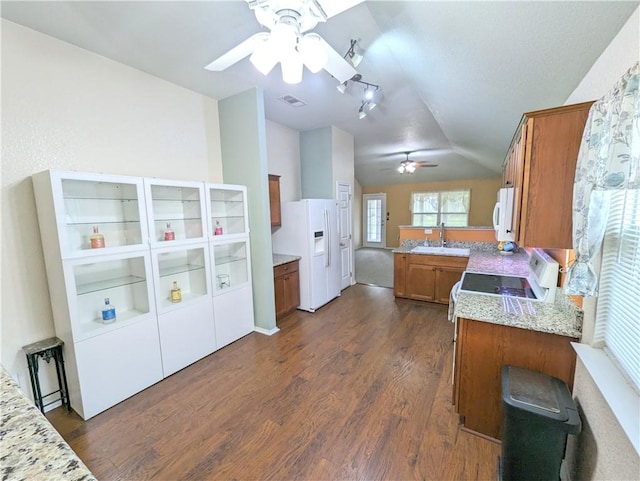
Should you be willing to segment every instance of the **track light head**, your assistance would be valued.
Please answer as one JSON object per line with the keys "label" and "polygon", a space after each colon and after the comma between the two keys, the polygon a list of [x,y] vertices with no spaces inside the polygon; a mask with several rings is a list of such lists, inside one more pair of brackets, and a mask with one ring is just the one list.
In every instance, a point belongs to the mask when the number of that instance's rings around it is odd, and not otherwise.
{"label": "track light head", "polygon": [[347,88],[347,81],[345,81],[337,86],[337,90],[342,94],[344,94]]}
{"label": "track light head", "polygon": [[345,56],[352,64],[356,68],[360,64],[363,59],[363,55],[357,52],[357,40],[352,39],[351,42],[350,47]]}
{"label": "track light head", "polygon": [[364,108],[365,106],[364,102],[359,109],[358,113],[358,117],[360,120],[364,119],[367,115],[367,114]]}

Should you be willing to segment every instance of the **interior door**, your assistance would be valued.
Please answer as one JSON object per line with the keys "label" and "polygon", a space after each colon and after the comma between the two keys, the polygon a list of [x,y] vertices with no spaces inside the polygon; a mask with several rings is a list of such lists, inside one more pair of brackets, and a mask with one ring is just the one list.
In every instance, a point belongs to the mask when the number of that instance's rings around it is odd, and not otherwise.
{"label": "interior door", "polygon": [[381,193],[377,194],[363,194],[363,247],[369,247],[386,248],[386,243],[385,221],[386,219],[386,194]]}
{"label": "interior door", "polygon": [[353,260],[352,229],[352,186],[349,184],[338,183],[338,211],[339,233],[340,252],[341,264],[341,291],[353,284],[353,269],[352,264]]}

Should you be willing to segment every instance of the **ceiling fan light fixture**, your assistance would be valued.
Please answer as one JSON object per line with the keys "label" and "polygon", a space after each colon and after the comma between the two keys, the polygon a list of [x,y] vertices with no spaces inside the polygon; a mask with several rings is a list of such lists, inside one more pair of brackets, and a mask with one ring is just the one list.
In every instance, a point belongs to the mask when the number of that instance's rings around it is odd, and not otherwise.
{"label": "ceiling fan light fixture", "polygon": [[261,41],[256,47],[250,57],[250,61],[259,72],[266,76],[275,66],[279,60],[277,53],[269,39],[268,38]]}
{"label": "ceiling fan light fixture", "polygon": [[282,73],[283,82],[290,84],[297,84],[302,81],[303,71],[303,62],[301,57],[295,49],[289,49],[283,53],[280,60]]}
{"label": "ceiling fan light fixture", "polygon": [[324,68],[328,60],[328,56],[321,43],[320,38],[317,34],[309,33],[301,38],[298,42],[297,49],[301,56],[304,65],[313,73],[317,73]]}

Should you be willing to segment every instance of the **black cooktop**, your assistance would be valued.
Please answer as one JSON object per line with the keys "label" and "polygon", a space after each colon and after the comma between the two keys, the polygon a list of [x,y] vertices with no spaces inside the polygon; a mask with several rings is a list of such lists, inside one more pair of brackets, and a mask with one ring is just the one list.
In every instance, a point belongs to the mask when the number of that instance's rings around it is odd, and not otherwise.
{"label": "black cooktop", "polygon": [[491,294],[533,299],[537,299],[527,279],[523,277],[505,276],[499,275],[475,273],[466,272],[465,271],[460,290]]}

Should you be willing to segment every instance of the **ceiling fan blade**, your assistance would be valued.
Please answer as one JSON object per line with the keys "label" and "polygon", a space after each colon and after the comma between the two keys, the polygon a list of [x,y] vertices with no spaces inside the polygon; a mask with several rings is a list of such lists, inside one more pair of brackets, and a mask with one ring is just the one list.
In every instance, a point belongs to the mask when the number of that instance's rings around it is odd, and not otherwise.
{"label": "ceiling fan blade", "polygon": [[354,6],[364,2],[364,0],[316,0],[328,18],[330,18],[341,13],[346,10]]}
{"label": "ceiling fan blade", "polygon": [[357,72],[350,63],[349,63],[325,41],[322,37],[318,36],[322,47],[326,53],[327,57],[327,61],[324,67],[324,69],[341,83],[342,83],[352,78]]}
{"label": "ceiling fan blade", "polygon": [[222,71],[239,61],[250,55],[258,44],[258,42],[269,36],[269,33],[265,32],[261,32],[256,34],[255,34],[239,44],[212,62],[204,67],[206,70],[215,71]]}

